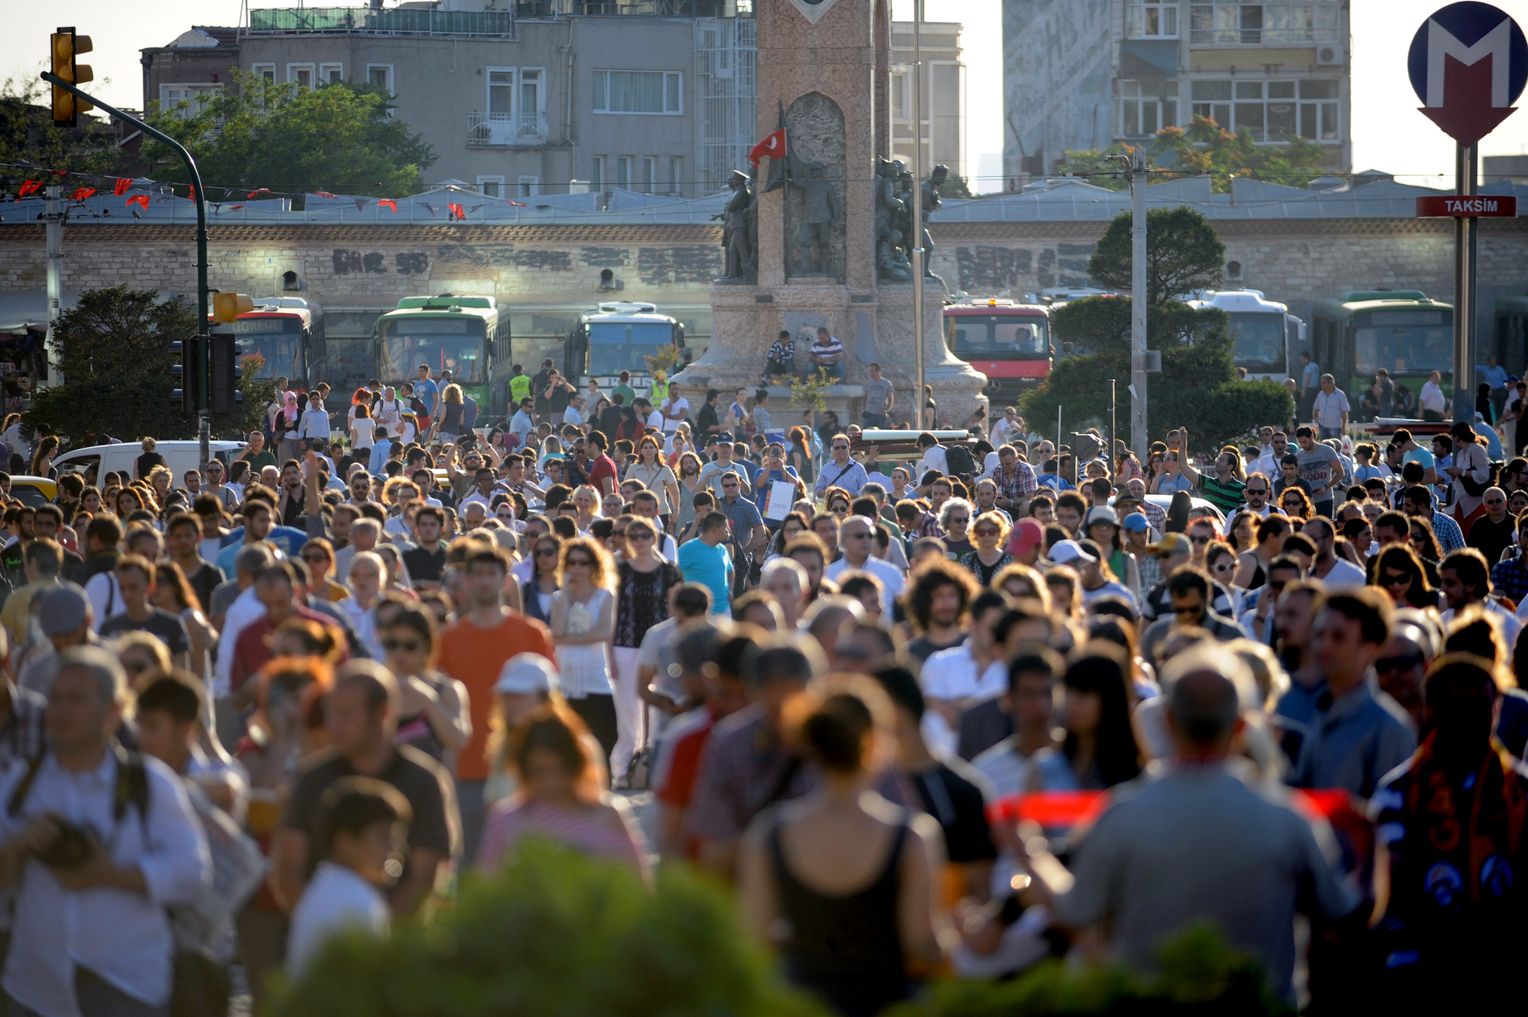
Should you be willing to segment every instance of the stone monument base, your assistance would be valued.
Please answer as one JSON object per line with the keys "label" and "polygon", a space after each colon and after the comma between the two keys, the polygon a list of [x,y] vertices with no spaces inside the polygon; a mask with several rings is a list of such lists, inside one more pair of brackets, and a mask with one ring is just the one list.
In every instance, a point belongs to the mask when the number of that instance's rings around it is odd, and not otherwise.
{"label": "stone monument base", "polygon": [[[844,424],[857,423],[869,363],[877,361],[896,392],[891,421],[913,420],[916,355],[912,283],[887,284],[863,293],[829,280],[794,279],[779,288],[721,282],[712,287],[713,331],[707,352],[673,379],[695,394],[714,387],[728,397],[736,387],[756,388],[763,380],[768,351],[783,329],[795,337],[798,363],[803,364],[818,327],[825,325],[845,346],[845,379],[829,403]],[[943,329],[943,286],[927,280],[924,291],[924,381],[933,388],[939,427],[963,427],[977,408],[986,408],[986,377],[947,352]],[[770,406],[773,423],[796,422],[803,407],[793,407],[775,391]]]}

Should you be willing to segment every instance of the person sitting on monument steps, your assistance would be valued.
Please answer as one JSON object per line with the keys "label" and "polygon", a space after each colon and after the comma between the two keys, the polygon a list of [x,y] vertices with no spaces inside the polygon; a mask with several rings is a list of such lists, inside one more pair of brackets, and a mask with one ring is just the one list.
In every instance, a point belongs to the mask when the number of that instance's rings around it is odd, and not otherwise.
{"label": "person sitting on monument steps", "polygon": [[813,370],[824,372],[839,382],[843,382],[845,377],[844,359],[845,353],[843,345],[836,337],[832,336],[826,327],[818,327],[816,339],[810,349],[811,359]]}
{"label": "person sitting on monument steps", "polygon": [[797,373],[795,342],[792,334],[789,330],[781,329],[777,339],[771,346],[768,352],[764,374],[766,380],[778,376],[795,377]]}

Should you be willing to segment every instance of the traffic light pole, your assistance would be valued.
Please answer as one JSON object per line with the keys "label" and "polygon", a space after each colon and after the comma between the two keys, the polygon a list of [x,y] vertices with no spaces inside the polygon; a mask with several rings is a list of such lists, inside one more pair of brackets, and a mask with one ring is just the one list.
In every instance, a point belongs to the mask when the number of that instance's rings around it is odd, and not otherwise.
{"label": "traffic light pole", "polygon": [[44,344],[44,354],[48,361],[48,382],[50,386],[63,384],[66,380],[62,374],[61,362],[55,355],[56,345],[55,328],[61,309],[62,238],[64,215],[62,200],[62,188],[56,184],[49,184],[46,190],[46,219],[47,273],[46,277],[47,329]]}
{"label": "traffic light pole", "polygon": [[[194,341],[205,350],[210,349],[210,338],[208,333],[209,299],[206,209],[204,189],[194,158],[184,146],[170,136],[139,119],[98,99],[50,72],[43,72],[40,77],[48,83],[92,104],[109,115],[131,124],[146,134],[170,147],[182,160],[187,170],[197,214],[196,244],[197,252],[197,333]],[[210,376],[200,379],[198,405],[198,433],[200,445],[200,460],[203,470],[210,458],[210,429],[209,400]],[[202,357],[202,363],[210,363],[210,357]]]}

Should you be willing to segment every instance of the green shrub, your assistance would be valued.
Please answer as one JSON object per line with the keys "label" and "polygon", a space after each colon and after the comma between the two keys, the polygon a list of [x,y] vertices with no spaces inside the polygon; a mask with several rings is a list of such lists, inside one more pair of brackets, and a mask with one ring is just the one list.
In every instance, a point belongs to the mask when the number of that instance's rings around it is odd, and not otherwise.
{"label": "green shrub", "polygon": [[359,935],[331,943],[309,973],[280,995],[270,1012],[280,1017],[342,1014],[346,1017],[800,1017],[822,1017],[820,1008],[780,981],[768,953],[745,931],[732,904],[721,890],[682,870],[665,870],[652,890],[625,868],[572,855],[549,845],[532,844],[493,879],[466,877],[457,905],[429,925],[404,923],[385,944]]}
{"label": "green shrub", "polygon": [[1011,982],[953,981],[939,982],[925,998],[892,1009],[884,1017],[1053,1017],[1089,1015],[1145,1015],[1257,1017],[1290,1012],[1266,987],[1262,967],[1254,958],[1231,949],[1215,931],[1200,926],[1171,941],[1160,953],[1160,970],[1154,977],[1137,974],[1120,967],[1074,967],[1059,962],[1049,963]]}

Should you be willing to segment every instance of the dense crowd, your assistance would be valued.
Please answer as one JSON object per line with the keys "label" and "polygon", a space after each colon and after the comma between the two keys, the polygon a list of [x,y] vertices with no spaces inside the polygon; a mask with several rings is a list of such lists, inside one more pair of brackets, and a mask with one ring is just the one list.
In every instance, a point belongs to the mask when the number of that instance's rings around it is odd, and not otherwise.
{"label": "dense crowd", "polygon": [[[237,965],[259,999],[275,970],[300,977],[336,930],[428,915],[453,893],[459,869],[494,870],[528,838],[546,838],[649,874],[654,865],[697,864],[729,882],[789,976],[846,1014],[875,1014],[937,975],[998,978],[1066,952],[1150,966],[1161,944],[1201,920],[1256,957],[1284,1001],[1427,1000],[1508,959],[1522,923],[1528,668],[1528,460],[1489,456],[1487,436],[1462,423],[1423,442],[1403,428],[1382,444],[1269,425],[1224,448],[1197,447],[1182,427],[1151,444],[1147,462],[1086,434],[1062,446],[1030,432],[1013,408],[960,442],[923,434],[895,454],[834,418],[772,427],[766,401],[746,392],[577,392],[549,366],[514,381],[514,417],[486,430],[460,388],[425,371],[407,387],[279,394],[243,449],[175,476],[149,439],[130,473],[60,475],[55,502],[5,507],[5,683],[0,693],[0,881],[6,886],[3,986],[13,1014],[160,1014],[187,991],[214,997]],[[625,791],[651,790],[657,815],[639,824]]]}

